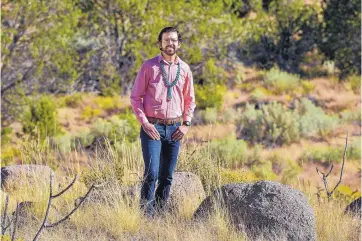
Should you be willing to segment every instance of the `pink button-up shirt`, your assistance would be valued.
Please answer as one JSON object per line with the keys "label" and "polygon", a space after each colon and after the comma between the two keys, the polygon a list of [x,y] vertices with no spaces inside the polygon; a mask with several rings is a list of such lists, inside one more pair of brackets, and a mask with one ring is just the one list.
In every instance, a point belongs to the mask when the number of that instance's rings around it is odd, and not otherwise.
{"label": "pink button-up shirt", "polygon": [[[144,62],[136,78],[130,97],[133,110],[138,120],[142,124],[148,122],[147,117],[152,117],[162,119],[174,118],[183,116],[183,121],[191,121],[195,107],[196,108],[192,74],[189,66],[177,56],[174,63],[170,64],[166,61],[161,54],[155,57]],[[169,78],[169,82],[171,83],[175,80],[178,66],[177,64],[180,63],[180,77],[176,85],[172,87],[172,97],[169,101],[167,98],[167,87],[164,82],[160,65],[160,61],[163,61],[165,70]]]}

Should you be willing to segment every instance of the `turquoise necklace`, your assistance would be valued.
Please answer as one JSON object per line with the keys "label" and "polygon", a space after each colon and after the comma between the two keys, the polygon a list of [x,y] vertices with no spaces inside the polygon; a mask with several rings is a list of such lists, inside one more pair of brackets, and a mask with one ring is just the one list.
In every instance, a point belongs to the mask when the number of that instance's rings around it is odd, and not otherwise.
{"label": "turquoise necklace", "polygon": [[168,76],[165,70],[164,65],[162,60],[161,59],[160,64],[162,72],[163,80],[165,84],[167,87],[167,99],[170,100],[172,99],[172,87],[176,85],[179,79],[180,73],[180,63],[176,64],[178,65],[176,76],[175,79],[171,84],[168,80]]}

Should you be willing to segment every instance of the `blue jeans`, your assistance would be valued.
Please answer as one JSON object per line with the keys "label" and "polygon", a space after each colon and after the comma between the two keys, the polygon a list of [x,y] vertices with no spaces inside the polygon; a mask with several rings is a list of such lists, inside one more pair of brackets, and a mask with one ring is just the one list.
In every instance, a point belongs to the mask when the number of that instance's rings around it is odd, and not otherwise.
{"label": "blue jeans", "polygon": [[[174,141],[170,138],[180,125],[180,122],[172,125],[153,124],[161,136],[160,140],[154,140],[150,137],[147,134],[141,126],[140,136],[145,167],[143,184],[141,190],[141,208],[146,209],[146,212],[155,207],[163,208],[169,196],[173,173],[175,169],[180,146],[180,141]],[[158,183],[157,189],[155,192],[156,180]]]}

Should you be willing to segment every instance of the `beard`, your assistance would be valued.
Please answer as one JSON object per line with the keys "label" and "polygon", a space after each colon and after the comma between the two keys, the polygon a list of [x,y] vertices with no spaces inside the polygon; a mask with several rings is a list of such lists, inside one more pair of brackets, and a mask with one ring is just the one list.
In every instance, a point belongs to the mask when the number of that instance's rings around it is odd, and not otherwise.
{"label": "beard", "polygon": [[177,50],[175,46],[166,46],[164,49],[161,45],[160,49],[163,53],[169,56],[172,56],[176,54]]}

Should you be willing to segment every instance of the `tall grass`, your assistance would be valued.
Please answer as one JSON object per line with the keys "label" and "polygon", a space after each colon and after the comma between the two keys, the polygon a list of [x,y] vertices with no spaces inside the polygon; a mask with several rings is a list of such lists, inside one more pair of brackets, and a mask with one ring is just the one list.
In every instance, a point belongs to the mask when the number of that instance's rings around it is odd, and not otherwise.
{"label": "tall grass", "polygon": [[[142,180],[143,165],[140,143],[116,143],[112,145],[108,142],[93,153],[74,150],[59,156],[61,161],[59,166],[54,167],[59,183],[64,186],[76,172],[80,173],[82,179],[70,191],[58,198],[51,210],[51,221],[57,220],[72,209],[76,198],[84,195],[88,185],[95,182],[100,183],[107,182],[112,184],[110,188],[104,189],[99,195],[106,197],[107,201],[93,197],[86,203],[67,221],[51,229],[45,230],[41,235],[40,240],[85,240],[89,241],[98,240],[227,240],[248,240],[244,233],[235,230],[230,223],[224,210],[220,208],[205,220],[197,221],[192,218],[192,205],[184,203],[180,213],[167,212],[159,216],[152,218],[144,216],[139,208],[139,195],[131,196],[124,195],[124,188],[138,184]],[[207,194],[223,184],[236,181],[250,181],[256,178],[252,170],[245,171],[238,175],[238,169],[233,170],[220,166],[218,152],[214,152],[211,144],[197,145],[190,143],[184,143],[179,160],[177,170],[190,171],[198,175],[201,179]],[[347,203],[335,201],[320,204],[314,200],[315,194],[307,193],[316,212],[318,240],[358,240],[359,234],[359,221],[343,214],[343,210]],[[48,192],[44,192],[41,197],[42,201],[37,204],[34,213],[35,219],[20,226],[17,236],[31,241],[40,226],[46,205],[46,199]],[[27,154],[31,153],[31,158],[22,154],[27,163],[39,163],[46,164],[46,158],[57,152],[49,147],[37,152],[38,144],[27,145]],[[67,160],[68,156],[71,162],[87,162],[82,166],[68,166],[74,172],[64,172]],[[30,192],[21,196],[25,200],[35,193]],[[16,200],[17,196],[12,195],[9,199]],[[284,182],[288,183],[289,179],[285,178]],[[39,187],[31,187],[30,191],[35,189]],[[14,205],[10,208],[14,210]]]}

